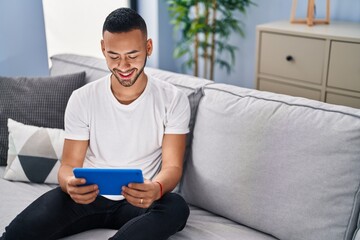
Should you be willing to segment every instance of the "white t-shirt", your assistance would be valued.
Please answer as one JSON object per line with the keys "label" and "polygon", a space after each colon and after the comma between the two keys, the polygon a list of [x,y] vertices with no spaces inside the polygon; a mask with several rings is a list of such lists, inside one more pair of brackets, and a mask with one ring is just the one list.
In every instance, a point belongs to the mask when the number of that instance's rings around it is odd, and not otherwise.
{"label": "white t-shirt", "polygon": [[107,168],[141,168],[145,179],[152,179],[160,169],[162,157],[162,142],[164,134],[185,134],[189,132],[190,107],[187,96],[173,85],[149,76],[147,85],[140,97],[127,106],[118,102],[111,90],[110,74],[73,92],[68,102],[65,114],[65,138],[75,140],[89,140],[89,147],[84,162],[84,167]]}

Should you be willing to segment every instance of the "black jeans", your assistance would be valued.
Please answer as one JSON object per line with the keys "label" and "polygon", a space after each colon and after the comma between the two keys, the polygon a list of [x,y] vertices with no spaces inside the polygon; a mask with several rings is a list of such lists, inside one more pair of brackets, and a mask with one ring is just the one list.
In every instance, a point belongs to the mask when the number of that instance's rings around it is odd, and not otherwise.
{"label": "black jeans", "polygon": [[65,193],[59,187],[44,194],[31,204],[12,221],[6,228],[1,240],[9,240],[18,239],[23,240],[57,239],[95,228],[102,228],[115,229],[119,231],[110,239],[137,239],[141,240],[150,239],[166,239],[178,231],[183,229],[189,215],[189,209],[185,201],[180,195],[173,193],[167,193],[159,200],[153,203],[151,207],[147,209],[138,208],[131,205],[126,200],[118,201],[113,201],[100,196],[92,203],[85,205],[76,203]]}

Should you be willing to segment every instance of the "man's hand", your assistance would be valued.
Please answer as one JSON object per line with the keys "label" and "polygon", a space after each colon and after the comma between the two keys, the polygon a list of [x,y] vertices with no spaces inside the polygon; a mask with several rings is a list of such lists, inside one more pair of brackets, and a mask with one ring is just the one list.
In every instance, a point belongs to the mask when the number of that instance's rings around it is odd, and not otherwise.
{"label": "man's hand", "polygon": [[83,204],[88,204],[94,201],[99,193],[98,187],[97,185],[79,186],[86,183],[86,180],[81,178],[69,177],[66,182],[66,186],[67,192],[70,196],[76,203]]}
{"label": "man's hand", "polygon": [[87,140],[82,141],[80,140],[73,140],[65,139],[64,144],[62,157],[61,164],[58,174],[58,178],[61,189],[71,197],[76,203],[83,204],[88,204],[94,201],[98,193],[98,185],[80,186],[85,184],[86,180],[81,178],[77,179],[73,173],[73,169],[77,167],[82,167],[83,165],[87,149],[88,149],[89,141]]}
{"label": "man's hand", "polygon": [[160,198],[161,192],[159,184],[155,182],[153,182],[149,180],[145,180],[144,183],[130,183],[126,188],[125,185],[122,189],[122,194],[126,199],[128,202],[134,206],[142,208],[149,208],[152,204],[152,203]]}

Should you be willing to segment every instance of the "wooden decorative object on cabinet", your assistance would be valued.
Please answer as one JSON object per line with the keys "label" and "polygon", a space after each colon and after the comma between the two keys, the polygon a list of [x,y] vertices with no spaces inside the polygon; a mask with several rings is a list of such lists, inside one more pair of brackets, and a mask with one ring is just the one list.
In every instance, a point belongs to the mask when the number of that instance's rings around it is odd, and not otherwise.
{"label": "wooden decorative object on cabinet", "polygon": [[290,20],[291,23],[304,23],[308,25],[308,26],[312,26],[315,24],[329,24],[330,22],[330,0],[326,0],[326,15],[325,19],[321,20],[322,19],[315,19],[315,0],[308,0],[307,12],[307,16],[306,19],[296,19],[296,12],[297,4],[297,0],[293,0],[291,13]]}

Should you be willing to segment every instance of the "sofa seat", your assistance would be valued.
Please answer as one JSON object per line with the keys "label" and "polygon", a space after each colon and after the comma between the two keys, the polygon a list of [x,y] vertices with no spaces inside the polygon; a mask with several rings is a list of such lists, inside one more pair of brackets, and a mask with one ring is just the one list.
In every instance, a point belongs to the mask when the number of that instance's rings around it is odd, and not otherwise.
{"label": "sofa seat", "polygon": [[[224,218],[192,206],[190,206],[191,212],[186,228],[170,238],[171,240],[186,239],[194,239],[198,240],[205,239],[210,240],[233,239],[262,240],[271,240],[276,239],[272,237]],[[1,215],[0,222],[0,232],[2,233],[11,220],[28,205],[44,193],[57,186],[57,185],[14,182],[3,179],[2,176],[4,175],[5,167],[0,167],[0,188],[2,192],[0,196],[0,202],[5,204],[0,204],[0,211]],[[116,233],[116,230],[104,229],[96,229],[85,232],[68,237],[63,239],[70,240],[76,240],[83,239],[90,240],[107,239]]]}
{"label": "sofa seat", "polygon": [[235,222],[196,207],[190,205],[190,216],[188,220],[187,224],[184,230],[176,234],[169,239],[174,240],[178,240],[182,239],[197,240],[201,239],[212,240],[238,239],[255,240],[275,240],[276,238],[245,226],[239,224]]}
{"label": "sofa seat", "polygon": [[0,167],[0,187],[1,191],[0,198],[0,236],[4,231],[5,227],[9,224],[11,220],[32,202],[37,198],[47,191],[49,191],[57,185],[42,184],[19,182],[14,182],[6,180],[3,178],[5,170],[5,167]]}

